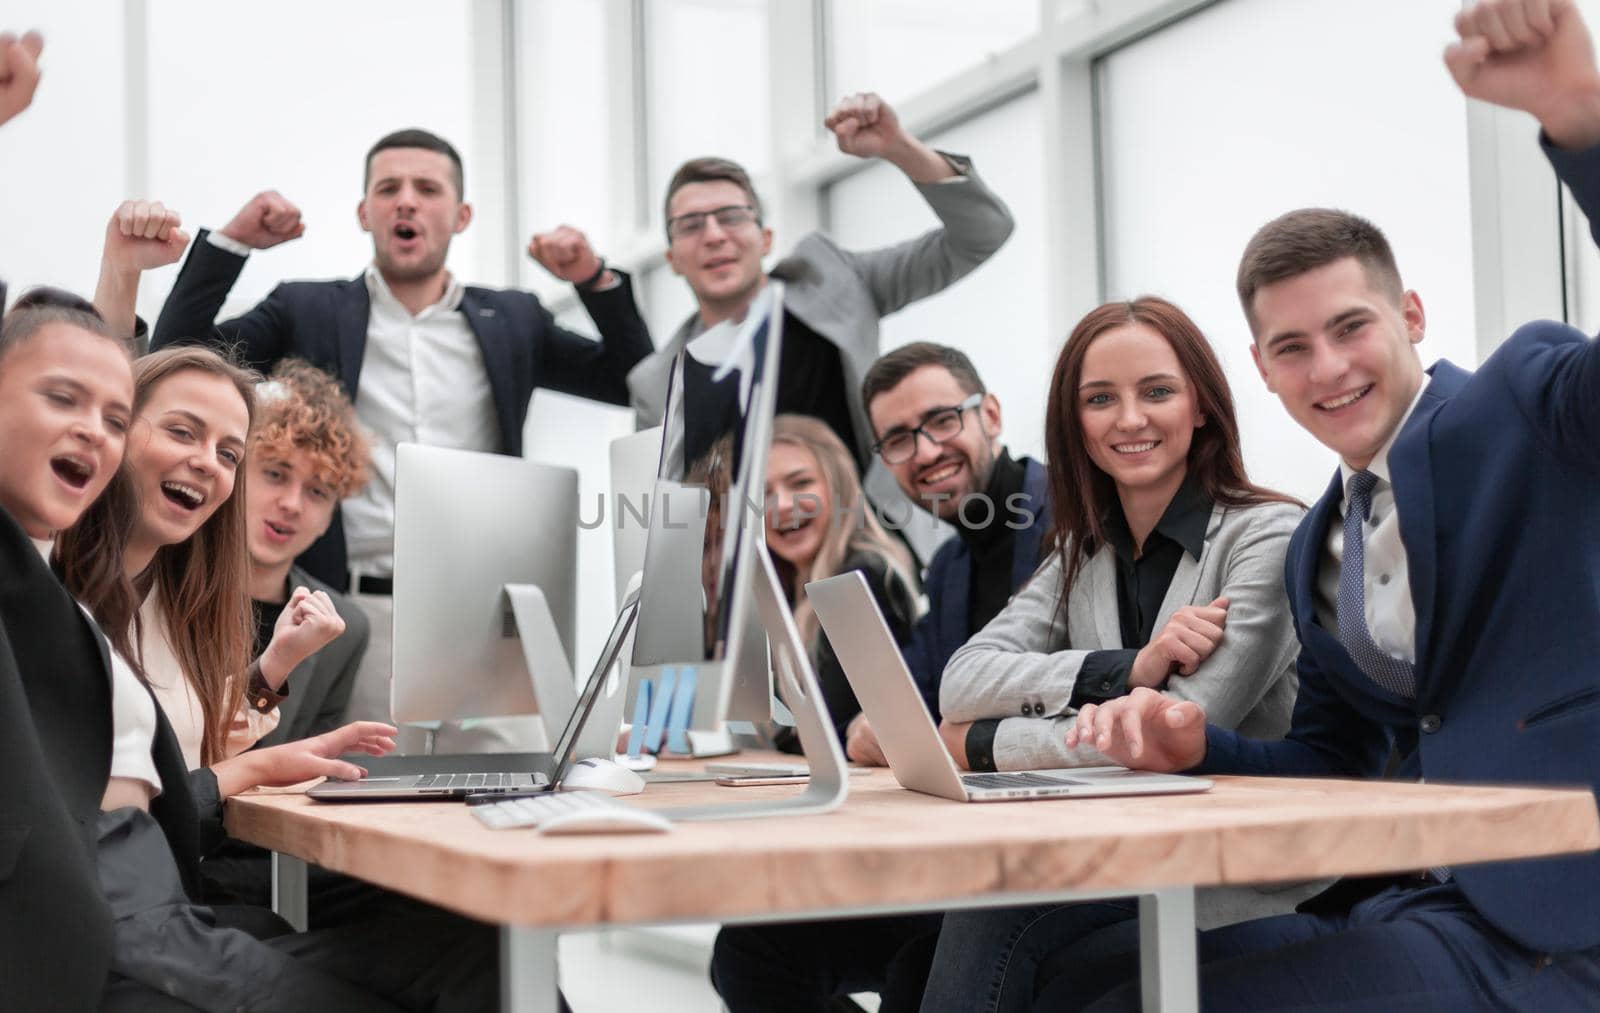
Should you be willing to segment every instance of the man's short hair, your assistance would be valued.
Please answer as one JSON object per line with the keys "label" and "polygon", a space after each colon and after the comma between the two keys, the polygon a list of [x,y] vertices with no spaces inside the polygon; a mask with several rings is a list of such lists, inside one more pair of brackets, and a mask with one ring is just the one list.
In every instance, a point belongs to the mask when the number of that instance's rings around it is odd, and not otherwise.
{"label": "man's short hair", "polygon": [[869,368],[862,382],[862,404],[869,409],[874,398],[893,389],[912,373],[926,366],[937,366],[949,371],[966,394],[987,393],[986,388],[969,357],[956,348],[931,342],[914,342],[895,349],[879,357]]}
{"label": "man's short hair", "polygon": [[1354,257],[1366,271],[1370,285],[1399,304],[1405,292],[1390,244],[1380,229],[1365,218],[1339,210],[1309,208],[1289,212],[1264,225],[1253,236],[1242,255],[1236,282],[1238,296],[1253,331],[1256,326],[1252,300],[1260,289],[1348,257]]}
{"label": "man's short hair", "polygon": [[363,193],[370,184],[372,159],[381,151],[399,148],[417,148],[436,152],[445,155],[452,163],[454,172],[453,177],[458,199],[464,199],[464,175],[462,161],[458,152],[449,142],[431,132],[417,128],[408,128],[393,132],[380,139],[369,149],[365,161]]}
{"label": "man's short hair", "polygon": [[96,334],[126,346],[89,300],[59,288],[39,287],[24,293],[0,322],[0,358],[50,324],[60,323]]}
{"label": "man's short hair", "polygon": [[689,160],[678,168],[669,182],[663,205],[664,220],[669,217],[672,198],[678,190],[689,184],[724,181],[733,183],[745,192],[759,222],[763,217],[762,205],[746,170],[736,162],[718,157],[702,157]]}

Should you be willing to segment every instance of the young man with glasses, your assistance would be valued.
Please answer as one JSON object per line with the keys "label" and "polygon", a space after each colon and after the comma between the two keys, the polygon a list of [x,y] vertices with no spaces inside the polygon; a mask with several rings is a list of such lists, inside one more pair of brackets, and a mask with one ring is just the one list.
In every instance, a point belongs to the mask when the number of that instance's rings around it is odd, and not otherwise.
{"label": "young man with glasses", "polygon": [[[955,348],[921,341],[895,349],[870,365],[859,391],[869,417],[872,448],[905,495],[925,511],[955,526],[958,536],[941,545],[929,565],[925,584],[930,607],[902,652],[936,721],[940,677],[948,658],[1004,607],[1014,590],[1035,571],[1049,511],[1044,466],[1028,458],[1012,458],[1001,442],[1002,422],[999,400],[988,392],[968,357]],[[942,915],[923,915],[724,928],[717,938],[711,969],[712,980],[730,1011],[823,1009],[852,991],[878,991],[886,1008],[908,1008],[922,991]],[[853,762],[883,765],[887,762],[864,714],[858,714],[845,729],[846,751]]]}
{"label": "young man with glasses", "polygon": [[[699,158],[681,165],[669,184],[664,205],[668,244],[666,263],[689,284],[699,307],[665,345],[634,368],[627,378],[641,425],[655,424],[662,419],[672,359],[689,340],[719,321],[741,318],[770,276],[786,283],[784,337],[776,411],[809,415],[824,420],[853,451],[870,497],[896,521],[911,513],[886,473],[871,466],[873,438],[858,384],[879,352],[879,319],[912,302],[943,290],[991,256],[1010,234],[1013,222],[1004,204],[984,184],[965,157],[937,152],[909,134],[890,105],[874,94],[857,94],[844,99],[824,120],[842,152],[863,158],[880,158],[901,169],[940,219],[943,226],[900,244],[866,252],[847,251],[822,233],[808,234],[768,275],[761,262],[773,247],[773,230],[763,224],[762,206],[747,172],[736,163],[720,158]],[[537,239],[529,251],[558,277],[577,282],[599,270],[600,262],[575,230],[563,229]]]}
{"label": "young man with glasses", "polygon": [[[867,371],[860,390],[875,438],[873,450],[905,495],[922,509],[955,527],[957,537],[942,544],[930,561],[924,583],[929,606],[903,653],[931,714],[939,721],[939,679],[949,657],[997,614],[1039,564],[1041,538],[1049,519],[1045,466],[1027,457],[1013,458],[1001,442],[1002,420],[1000,401],[987,390],[969,358],[956,348],[920,341],[888,352]],[[851,760],[867,763],[885,762],[864,715],[850,724],[845,745]]]}

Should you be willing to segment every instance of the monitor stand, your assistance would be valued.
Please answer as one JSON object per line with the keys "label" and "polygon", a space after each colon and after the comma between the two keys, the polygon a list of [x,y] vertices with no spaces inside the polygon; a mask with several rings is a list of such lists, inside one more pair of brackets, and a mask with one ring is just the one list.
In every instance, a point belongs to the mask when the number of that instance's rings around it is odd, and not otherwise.
{"label": "monitor stand", "polygon": [[773,669],[783,701],[792,713],[801,746],[811,772],[805,791],[792,797],[658,810],[661,814],[679,822],[823,813],[842,805],[848,793],[848,770],[844,754],[833,732],[819,684],[783,596],[781,584],[763,543],[750,554],[757,563],[752,576],[759,620],[765,630],[771,650]]}
{"label": "monitor stand", "polygon": [[521,645],[535,703],[544,725],[547,748],[553,749],[557,736],[577,705],[576,679],[565,650],[546,596],[537,584],[505,584],[503,589]]}

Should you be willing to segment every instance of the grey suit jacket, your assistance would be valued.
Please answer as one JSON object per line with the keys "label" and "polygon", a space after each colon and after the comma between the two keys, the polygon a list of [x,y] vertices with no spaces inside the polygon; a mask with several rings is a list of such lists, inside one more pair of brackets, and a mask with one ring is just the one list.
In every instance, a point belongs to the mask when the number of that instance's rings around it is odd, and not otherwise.
{"label": "grey suit jacket", "polygon": [[291,588],[300,585],[327,593],[347,627],[343,633],[292,670],[286,682],[291,692],[279,705],[280,721],[275,729],[258,741],[255,748],[272,746],[321,734],[340,726],[359,666],[366,649],[370,633],[369,622],[364,612],[346,597],[297,566],[290,569],[289,581]]}
{"label": "grey suit jacket", "polygon": [[[944,153],[962,176],[955,179],[915,186],[943,224],[921,236],[881,249],[857,252],[846,250],[822,233],[809,233],[769,274],[786,283],[785,307],[801,321],[840,349],[848,399],[861,456],[868,456],[874,436],[859,390],[864,374],[880,353],[880,319],[915,301],[937,293],[975,269],[1002,245],[1013,229],[1013,220],[1004,203],[984,184],[966,157]],[[690,316],[665,345],[636,364],[627,377],[630,393],[640,427],[662,423],[672,362],[696,330],[696,317]],[[880,462],[874,461],[865,482],[869,496],[895,520],[907,515],[903,494]],[[909,517],[926,517],[922,511],[910,508]]]}
{"label": "grey suit jacket", "polygon": [[[1077,716],[1069,704],[1085,656],[1090,650],[1122,648],[1112,549],[1104,546],[1088,560],[1068,598],[1065,630],[1056,617],[1062,571],[1059,555],[1053,553],[1005,609],[952,657],[942,676],[940,703],[945,719],[960,722],[1003,717],[993,744],[998,769],[1043,769],[1112,763],[1091,747],[1066,748],[1064,738]],[[1256,738],[1280,739],[1287,731],[1297,689],[1295,662],[1299,650],[1283,582],[1289,540],[1305,511],[1296,505],[1272,503],[1249,507],[1214,507],[1200,560],[1183,554],[1156,620],[1158,631],[1182,605],[1205,605],[1221,595],[1231,599],[1222,642],[1192,676],[1173,675],[1163,692],[1199,704],[1212,722]],[[1328,885],[1324,882],[1202,889],[1197,896],[1197,921],[1202,929],[1287,912]],[[1025,708],[1044,717],[1023,717]]]}

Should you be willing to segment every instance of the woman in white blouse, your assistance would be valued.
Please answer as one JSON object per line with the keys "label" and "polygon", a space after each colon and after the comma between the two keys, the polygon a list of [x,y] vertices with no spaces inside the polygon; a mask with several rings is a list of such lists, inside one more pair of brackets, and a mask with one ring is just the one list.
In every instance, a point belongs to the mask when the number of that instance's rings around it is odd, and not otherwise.
{"label": "woman in white blouse", "polygon": [[60,542],[60,559],[68,584],[98,618],[119,651],[133,661],[155,693],[173,727],[189,768],[214,767],[225,781],[228,761],[276,727],[286,676],[295,666],[341,633],[345,626],[325,594],[300,591],[279,621],[271,644],[253,664],[250,658],[254,631],[249,596],[242,466],[254,410],[253,375],[203,348],[181,347],[145,356],[134,363],[135,401],[122,477]]}

